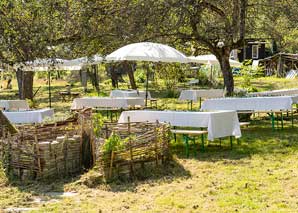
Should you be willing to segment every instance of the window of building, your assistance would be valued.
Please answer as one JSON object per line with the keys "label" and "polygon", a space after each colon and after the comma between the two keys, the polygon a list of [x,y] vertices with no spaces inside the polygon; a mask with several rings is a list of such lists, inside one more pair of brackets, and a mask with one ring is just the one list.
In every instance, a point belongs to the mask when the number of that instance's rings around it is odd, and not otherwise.
{"label": "window of building", "polygon": [[258,59],[259,55],[259,50],[258,45],[252,45],[252,59]]}

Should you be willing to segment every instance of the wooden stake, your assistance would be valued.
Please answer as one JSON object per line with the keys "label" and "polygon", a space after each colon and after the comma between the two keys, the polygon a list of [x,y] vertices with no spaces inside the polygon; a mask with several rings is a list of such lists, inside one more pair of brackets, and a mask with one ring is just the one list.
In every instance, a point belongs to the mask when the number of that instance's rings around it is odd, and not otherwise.
{"label": "wooden stake", "polygon": [[154,140],[155,146],[155,154],[156,166],[158,166],[158,154],[157,150],[158,146],[158,124],[159,124],[158,120],[156,120],[155,135],[155,142]]}
{"label": "wooden stake", "polygon": [[128,132],[129,142],[130,158],[130,169],[131,177],[134,177],[133,164],[133,154],[132,150],[131,137],[131,129],[130,118],[128,115]]}
{"label": "wooden stake", "polygon": [[113,166],[114,152],[113,150],[111,153],[110,165],[109,174],[109,178],[113,177],[112,176]]}
{"label": "wooden stake", "polygon": [[36,149],[37,157],[38,165],[38,169],[41,176],[41,165],[40,156],[40,152],[39,148],[38,139],[37,135],[38,135],[37,127],[35,125],[35,134],[34,136]]}

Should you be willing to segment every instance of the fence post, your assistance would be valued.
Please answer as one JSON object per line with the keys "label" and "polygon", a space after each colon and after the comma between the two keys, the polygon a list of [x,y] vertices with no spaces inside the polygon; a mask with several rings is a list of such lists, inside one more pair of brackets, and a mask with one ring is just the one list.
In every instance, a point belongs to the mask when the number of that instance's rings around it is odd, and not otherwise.
{"label": "fence post", "polygon": [[134,177],[133,164],[133,153],[132,149],[131,136],[131,129],[130,122],[130,118],[128,115],[128,132],[129,142],[128,140],[129,144],[130,158],[130,171],[131,177]]}
{"label": "fence post", "polygon": [[35,140],[35,144],[37,156],[38,168],[40,176],[41,174],[41,168],[40,153],[38,141],[38,132],[36,124],[35,126],[35,134],[34,138]]}
{"label": "fence post", "polygon": [[95,157],[96,159],[95,152],[95,142],[93,134],[94,129],[93,126],[93,121],[91,116],[90,123],[90,142],[92,158],[92,168],[95,164],[96,160]]}
{"label": "fence post", "polygon": [[7,166],[8,174],[10,174],[11,168],[11,154],[12,150],[11,143],[11,134],[8,130],[8,136],[7,134],[8,138],[7,136],[8,148],[7,162]]}
{"label": "fence post", "polygon": [[155,132],[154,130],[155,134],[155,138],[154,136],[155,140],[154,142],[155,144],[155,154],[156,166],[158,166],[158,129],[159,123],[157,119],[156,121]]}

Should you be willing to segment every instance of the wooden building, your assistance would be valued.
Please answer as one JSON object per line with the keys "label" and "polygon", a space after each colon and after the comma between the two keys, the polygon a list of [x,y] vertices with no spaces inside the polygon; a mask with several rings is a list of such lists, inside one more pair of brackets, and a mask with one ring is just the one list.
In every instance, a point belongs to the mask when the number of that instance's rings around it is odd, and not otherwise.
{"label": "wooden building", "polygon": [[285,77],[287,73],[291,70],[298,70],[298,54],[279,53],[274,55],[263,59],[259,61],[261,65],[263,65],[265,73],[265,76],[268,76],[275,75],[279,77]]}
{"label": "wooden building", "polygon": [[255,41],[247,40],[246,42],[245,49],[245,53],[243,50],[244,48],[242,48],[238,49],[233,52],[233,57],[236,61],[237,59],[241,62],[243,62],[245,60],[250,60],[248,59],[257,60],[263,59],[266,57],[265,46],[266,42],[260,41]]}

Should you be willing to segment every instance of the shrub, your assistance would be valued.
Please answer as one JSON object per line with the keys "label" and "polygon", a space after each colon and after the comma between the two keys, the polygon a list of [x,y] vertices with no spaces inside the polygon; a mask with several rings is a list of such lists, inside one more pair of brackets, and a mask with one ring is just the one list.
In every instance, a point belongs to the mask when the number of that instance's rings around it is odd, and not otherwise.
{"label": "shrub", "polygon": [[125,145],[124,141],[121,140],[120,136],[113,132],[112,133],[108,139],[106,139],[104,144],[102,148],[102,151],[105,153],[111,153],[109,152],[120,150],[124,148],[125,146],[123,145]]}
{"label": "shrub", "polygon": [[135,74],[136,82],[141,83],[145,83],[146,79],[146,71],[142,69],[138,69],[135,73],[134,76]]}
{"label": "shrub", "polygon": [[100,134],[103,124],[104,124],[103,117],[101,114],[102,113],[95,113],[97,114],[93,114],[92,117],[93,124],[94,128],[94,133],[98,138],[100,135]]}

